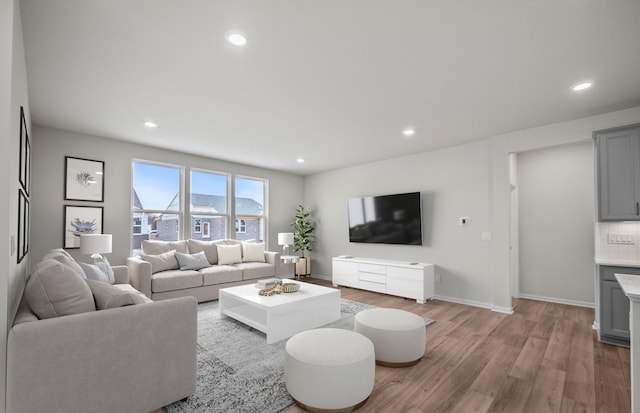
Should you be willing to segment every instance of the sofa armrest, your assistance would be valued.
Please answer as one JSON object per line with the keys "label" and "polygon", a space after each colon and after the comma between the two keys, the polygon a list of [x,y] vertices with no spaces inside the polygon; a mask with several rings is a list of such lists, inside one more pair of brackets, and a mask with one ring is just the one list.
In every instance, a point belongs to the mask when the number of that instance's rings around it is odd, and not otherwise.
{"label": "sofa armrest", "polygon": [[113,283],[118,284],[128,284],[129,282],[129,274],[128,267],[125,265],[120,265],[116,266],[111,267],[114,273],[115,282]]}
{"label": "sofa armrest", "polygon": [[280,253],[276,252],[269,251],[265,251],[265,261],[270,264],[274,265],[274,275],[278,277],[280,270]]}
{"label": "sofa armrest", "polygon": [[152,269],[150,263],[145,261],[138,257],[129,257],[127,260],[126,265],[128,269],[131,285],[139,291],[146,295],[147,297],[152,298],[151,283]]}
{"label": "sofa armrest", "polygon": [[195,393],[197,369],[196,349],[197,331],[197,301],[192,296],[167,300],[22,323],[13,327],[8,334],[7,351],[7,387],[6,410],[13,413],[42,412],[149,412]]}

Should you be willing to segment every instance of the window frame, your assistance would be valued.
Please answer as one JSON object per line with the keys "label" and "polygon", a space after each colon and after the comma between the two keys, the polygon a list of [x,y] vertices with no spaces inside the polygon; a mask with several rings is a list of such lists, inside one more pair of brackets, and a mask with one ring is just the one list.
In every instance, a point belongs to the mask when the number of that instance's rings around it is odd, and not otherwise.
{"label": "window frame", "polygon": [[[192,220],[198,217],[214,217],[223,218],[225,221],[224,229],[225,231],[224,238],[230,238],[229,224],[231,215],[230,213],[231,209],[230,200],[232,192],[231,188],[232,174],[219,171],[211,170],[200,168],[189,168],[189,183],[187,204],[188,214]],[[202,212],[192,211],[192,204],[191,200],[192,190],[192,177],[194,172],[221,176],[225,178],[225,213],[215,212]],[[189,238],[193,238],[193,234],[200,234],[203,239],[211,239],[211,222],[206,221],[203,219],[201,228],[202,232],[198,233],[194,231],[187,234]],[[208,234],[205,236],[204,227],[205,222],[209,228]]]}

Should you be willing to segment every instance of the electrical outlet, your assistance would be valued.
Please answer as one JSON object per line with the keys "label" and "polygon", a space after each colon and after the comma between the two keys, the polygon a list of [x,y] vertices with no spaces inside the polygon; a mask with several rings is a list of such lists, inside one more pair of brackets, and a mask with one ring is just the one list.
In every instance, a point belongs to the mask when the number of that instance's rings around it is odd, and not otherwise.
{"label": "electrical outlet", "polygon": [[439,274],[435,274],[435,281],[439,283],[440,281],[441,283],[441,275]]}
{"label": "electrical outlet", "polygon": [[630,233],[608,233],[607,240],[609,244],[613,244],[634,245],[635,243],[635,235]]}
{"label": "electrical outlet", "polygon": [[469,217],[459,217],[459,225],[461,226],[465,226],[469,225]]}

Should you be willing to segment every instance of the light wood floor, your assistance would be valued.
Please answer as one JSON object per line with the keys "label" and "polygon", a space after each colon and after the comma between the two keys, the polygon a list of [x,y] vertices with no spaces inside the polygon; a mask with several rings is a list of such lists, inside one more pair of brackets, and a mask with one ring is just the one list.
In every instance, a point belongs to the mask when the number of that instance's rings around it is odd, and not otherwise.
{"label": "light wood floor", "polygon": [[[630,353],[628,349],[600,343],[593,328],[594,313],[592,309],[521,299],[514,300],[514,315],[506,315],[483,309],[436,300],[421,305],[412,300],[354,289],[340,287],[342,298],[379,306],[403,309],[437,321],[427,329],[427,350],[424,360],[412,367],[397,369],[376,366],[375,386],[371,397],[358,413],[401,412],[536,412],[610,412],[621,413],[630,411]],[[294,405],[283,412],[288,413],[304,412]],[[310,282],[329,286],[330,282],[315,279]]]}
{"label": "light wood floor", "polygon": [[[366,303],[377,306],[403,309],[437,321],[427,329],[427,349],[425,358],[415,366],[399,369],[376,366],[375,386],[369,400],[358,412],[363,413],[398,412],[466,413],[473,412],[541,412],[603,412],[622,413],[630,411],[630,353],[628,349],[598,342],[596,333],[592,328],[595,312],[591,309],[522,299],[514,300],[514,315],[507,315],[469,306],[434,300],[422,305],[412,300],[355,289],[340,287],[342,298]],[[310,282],[330,286],[330,281],[306,278]],[[283,413],[299,413],[304,411],[295,405]]]}

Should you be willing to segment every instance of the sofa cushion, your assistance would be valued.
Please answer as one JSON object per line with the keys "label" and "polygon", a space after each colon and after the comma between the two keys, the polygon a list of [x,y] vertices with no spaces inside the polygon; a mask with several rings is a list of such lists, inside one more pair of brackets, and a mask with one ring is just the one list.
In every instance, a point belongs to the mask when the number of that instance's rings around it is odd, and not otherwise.
{"label": "sofa cushion", "polygon": [[177,241],[171,241],[149,240],[143,240],[142,245],[143,253],[151,255],[157,255],[168,252],[172,250],[182,253],[188,253],[187,240]]}
{"label": "sofa cushion", "polygon": [[84,278],[71,267],[63,264],[55,259],[46,259],[37,264],[35,272],[30,277],[25,288],[25,297],[30,308],[40,319],[44,319],[93,311],[96,309],[91,291]]}
{"label": "sofa cushion", "polygon": [[242,262],[241,244],[232,245],[217,244],[218,260],[218,265],[226,265],[238,263]]}
{"label": "sofa cushion", "polygon": [[153,274],[151,284],[151,289],[153,293],[177,290],[203,286],[203,276],[200,272],[192,270],[187,270],[183,271],[179,270],[168,270]]}
{"label": "sofa cushion", "polygon": [[184,254],[176,252],[175,255],[180,267],[180,270],[197,270],[211,266],[203,250],[202,251],[194,254]]}
{"label": "sofa cushion", "polygon": [[217,250],[217,246],[216,241],[203,241],[190,239],[186,242],[188,242],[188,248],[189,252],[193,254],[200,252],[204,252],[206,256],[209,263],[213,265],[217,264],[218,260]]}
{"label": "sofa cushion", "polygon": [[265,258],[264,251],[265,253],[264,243],[244,242],[242,245],[242,262],[265,262]]}
{"label": "sofa cushion", "polygon": [[127,284],[114,285],[99,281],[88,279],[87,282],[92,293],[98,310],[121,307],[123,306],[147,303],[152,301],[140,292],[134,289],[131,285]]}
{"label": "sofa cushion", "polygon": [[201,269],[200,271],[203,275],[203,285],[211,285],[242,281],[243,277],[242,269],[227,265],[217,265]]}
{"label": "sofa cushion", "polygon": [[250,263],[245,263],[235,264],[234,267],[242,270],[243,274],[243,280],[248,280],[260,278],[271,277],[275,276],[275,269],[273,265],[268,263],[248,262]]}
{"label": "sofa cushion", "polygon": [[152,255],[142,254],[141,257],[144,261],[150,262],[152,269],[152,274],[158,272],[170,270],[174,270],[179,268],[179,264],[175,256],[175,249],[167,252],[156,255]]}
{"label": "sofa cushion", "polygon": [[79,263],[79,264],[83,270],[87,280],[92,280],[99,281],[105,283],[111,284],[114,282],[110,279],[108,274],[103,271],[98,265],[92,264],[83,263]]}
{"label": "sofa cushion", "polygon": [[63,249],[59,248],[60,249],[53,249],[43,257],[42,261],[49,259],[53,259],[61,263],[70,267],[78,273],[82,278],[86,278],[85,274],[82,268],[68,252]]}

